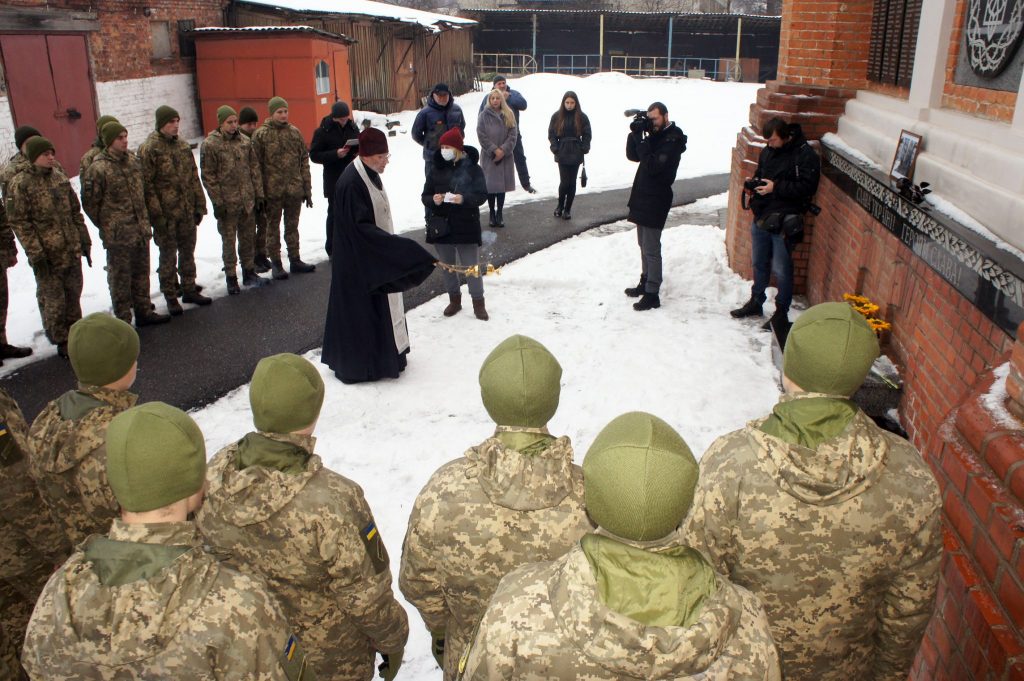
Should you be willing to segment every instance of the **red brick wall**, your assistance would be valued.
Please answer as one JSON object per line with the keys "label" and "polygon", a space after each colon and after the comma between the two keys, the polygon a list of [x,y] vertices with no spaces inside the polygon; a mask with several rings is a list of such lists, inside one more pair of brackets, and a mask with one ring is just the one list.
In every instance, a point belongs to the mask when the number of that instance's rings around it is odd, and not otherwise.
{"label": "red brick wall", "polygon": [[848,0],[844,2],[825,0],[786,0],[781,29],[778,80],[788,83],[832,87],[862,87],[866,81],[870,32],[862,29],[870,26],[874,0]]}
{"label": "red brick wall", "polygon": [[949,55],[946,67],[946,78],[942,106],[985,118],[1006,122],[1012,121],[1017,96],[1017,92],[1007,92],[954,84],[954,76],[962,42],[967,0],[958,0],[950,43]]}

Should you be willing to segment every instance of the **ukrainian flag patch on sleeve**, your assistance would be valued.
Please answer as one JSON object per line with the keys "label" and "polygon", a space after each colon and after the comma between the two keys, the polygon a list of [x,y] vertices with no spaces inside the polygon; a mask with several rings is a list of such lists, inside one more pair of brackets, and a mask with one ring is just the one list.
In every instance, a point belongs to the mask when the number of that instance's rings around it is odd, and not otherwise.
{"label": "ukrainian flag patch on sleeve", "polygon": [[291,633],[287,640],[279,660],[281,666],[290,681],[316,681],[316,675],[308,664],[306,655],[295,635]]}
{"label": "ukrainian flag patch on sleeve", "polygon": [[372,564],[375,573],[379,574],[388,569],[389,563],[389,558],[374,520],[371,518],[370,522],[361,530],[360,535]]}

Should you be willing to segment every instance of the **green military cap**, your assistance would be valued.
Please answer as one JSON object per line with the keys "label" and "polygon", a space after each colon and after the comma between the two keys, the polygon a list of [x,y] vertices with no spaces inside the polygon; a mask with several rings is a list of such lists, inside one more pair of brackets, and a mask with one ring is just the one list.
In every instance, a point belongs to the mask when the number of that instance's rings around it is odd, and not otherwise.
{"label": "green military cap", "polygon": [[546,347],[534,339],[521,335],[514,335],[501,342],[485,359],[479,373],[479,381],[482,401],[489,415],[499,425],[539,428],[547,424],[558,409],[562,369],[559,363]]}
{"label": "green military cap", "polygon": [[96,126],[97,134],[101,134],[103,126],[107,123],[112,122],[119,122],[117,118],[111,115],[102,115],[97,119]]}
{"label": "green military cap", "polygon": [[325,386],[322,378],[317,370],[308,360],[292,353],[282,353],[262,359],[257,365],[250,384],[250,402],[254,424],[258,430],[273,433],[289,433],[305,429],[317,420],[324,400]]}
{"label": "green military cap", "polygon": [[122,509],[131,512],[146,512],[165,507],[193,495],[203,487],[206,471],[206,451],[203,435],[196,423],[183,411],[161,402],[150,402],[127,410],[116,416],[109,424],[106,435],[107,473],[110,486]]}
{"label": "green military cap", "polygon": [[816,305],[804,312],[793,325],[788,336],[784,353],[783,374],[805,391],[848,396],[853,394],[862,384],[879,352],[877,335],[861,314],[846,303],[833,302]]}
{"label": "green military cap", "polygon": [[35,136],[28,139],[26,143],[25,155],[31,163],[34,163],[40,155],[49,150],[55,150],[52,142],[46,138],[41,136]]}
{"label": "green military cap", "polygon": [[276,110],[282,108],[288,109],[288,103],[283,97],[275,96],[268,101],[268,109],[270,114],[273,115]]}
{"label": "green military cap", "polygon": [[588,451],[583,463],[586,510],[595,523],[617,536],[636,541],[647,541],[659,539],[674,531],[684,519],[692,503],[699,472],[699,467],[688,445],[672,427],[658,417],[642,412],[630,412],[615,418],[601,431]]}
{"label": "green military cap", "polygon": [[32,126],[24,125],[18,127],[15,131],[15,145],[19,151],[26,141],[32,137],[42,134]]}
{"label": "green military cap", "polygon": [[180,118],[179,113],[173,108],[167,105],[162,105],[156,109],[155,115],[156,127],[158,131],[175,118]]}
{"label": "green military cap", "polygon": [[251,107],[247,106],[242,108],[239,114],[239,120],[240,124],[243,124],[255,122],[259,122],[259,117],[257,111]]}
{"label": "green military cap", "polygon": [[117,138],[121,133],[126,131],[126,128],[117,121],[111,121],[104,125],[101,131],[101,138],[105,147],[109,147]]}
{"label": "green military cap", "polygon": [[103,386],[114,382],[125,376],[140,356],[140,343],[137,331],[129,324],[106,313],[93,313],[75,322],[70,329],[68,339],[68,353],[72,367],[79,382],[86,385]]}
{"label": "green military cap", "polygon": [[227,105],[222,105],[217,110],[217,115],[218,125],[223,125],[224,123],[229,117],[237,115],[237,112],[231,107]]}

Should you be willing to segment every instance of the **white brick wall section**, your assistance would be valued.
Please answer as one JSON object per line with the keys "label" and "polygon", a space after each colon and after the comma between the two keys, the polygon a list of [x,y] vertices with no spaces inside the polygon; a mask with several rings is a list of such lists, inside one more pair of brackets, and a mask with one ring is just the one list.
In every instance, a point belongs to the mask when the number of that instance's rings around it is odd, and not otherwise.
{"label": "white brick wall section", "polygon": [[128,129],[129,145],[132,149],[137,148],[155,128],[155,109],[165,104],[177,109],[182,119],[179,136],[190,141],[197,141],[203,137],[195,94],[194,74],[177,74],[146,78],[95,83],[100,115],[113,115]]}
{"label": "white brick wall section", "polygon": [[8,99],[5,95],[0,98],[0,162],[4,162],[16,153],[14,138],[15,128]]}

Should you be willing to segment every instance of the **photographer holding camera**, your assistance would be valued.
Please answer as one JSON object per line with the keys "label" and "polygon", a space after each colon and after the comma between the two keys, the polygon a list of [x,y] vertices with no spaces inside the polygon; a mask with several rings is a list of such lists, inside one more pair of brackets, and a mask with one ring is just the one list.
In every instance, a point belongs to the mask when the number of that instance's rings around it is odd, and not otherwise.
{"label": "photographer holding camera", "polygon": [[661,236],[673,198],[672,186],[682,153],[686,150],[687,137],[668,117],[667,107],[662,102],[654,102],[646,111],[628,110],[625,114],[633,117],[626,145],[626,153],[628,160],[639,163],[628,204],[629,209],[628,220],[637,225],[637,238],[641,253],[642,269],[638,286],[624,290],[627,296],[642,298],[632,306],[638,312],[660,307],[659,293],[662,277]]}
{"label": "photographer holding camera", "polygon": [[768,145],[761,151],[755,176],[744,182],[744,200],[749,196],[749,206],[754,216],[751,232],[754,279],[749,300],[741,307],[730,311],[731,317],[740,318],[763,315],[762,304],[766,299],[765,290],[774,271],[778,288],[773,316],[762,328],[774,328],[782,344],[790,326],[788,314],[793,292],[793,271],[792,252],[803,239],[803,214],[809,210],[816,214],[820,210],[810,202],[817,190],[820,174],[820,159],[808,143],[799,124],[788,124],[780,118],[772,118],[764,124],[763,134]]}

